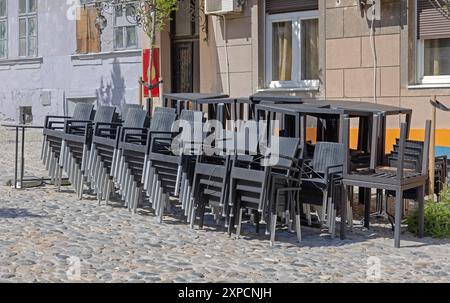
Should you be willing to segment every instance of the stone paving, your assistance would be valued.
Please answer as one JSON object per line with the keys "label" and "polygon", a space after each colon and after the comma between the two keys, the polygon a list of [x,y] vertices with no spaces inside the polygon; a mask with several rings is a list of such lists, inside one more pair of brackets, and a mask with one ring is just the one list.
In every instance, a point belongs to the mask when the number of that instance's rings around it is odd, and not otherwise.
{"label": "stone paving", "polygon": [[[229,238],[222,228],[209,221],[204,230],[190,229],[179,215],[166,216],[163,224],[158,224],[157,219],[148,211],[144,209],[134,216],[117,203],[111,206],[99,206],[94,198],[78,201],[69,186],[58,193],[52,185],[18,191],[2,184],[0,188],[0,282],[68,282],[72,281],[95,282],[329,282],[450,282],[450,240],[418,239],[406,232],[402,236],[402,249],[394,249],[392,231],[383,224],[376,225],[367,231],[357,224],[346,240],[333,239],[314,228],[302,227],[303,243],[297,244],[295,235],[284,231],[278,232],[276,245],[270,248],[267,236],[256,235],[250,224],[246,224],[241,239]],[[4,180],[13,174],[13,133],[0,129],[0,177]],[[44,175],[43,167],[39,160],[41,136],[39,132],[31,132],[27,140],[27,174]]]}

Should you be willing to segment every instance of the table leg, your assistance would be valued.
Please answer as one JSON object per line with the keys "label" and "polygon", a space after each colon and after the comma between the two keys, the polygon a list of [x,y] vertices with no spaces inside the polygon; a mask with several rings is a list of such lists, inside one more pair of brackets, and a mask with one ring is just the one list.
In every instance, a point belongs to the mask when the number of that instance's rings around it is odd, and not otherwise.
{"label": "table leg", "polygon": [[365,192],[364,188],[360,187],[358,187],[358,201],[360,205],[363,205],[365,200]]}
{"label": "table leg", "polygon": [[365,188],[362,190],[364,193],[364,227],[368,229],[370,226],[370,220],[371,194],[371,189],[369,188]]}
{"label": "table leg", "polygon": [[25,160],[24,151],[25,133],[25,128],[22,128],[22,134],[21,151],[21,168],[20,179],[21,189],[23,189],[24,170],[24,158]]}
{"label": "table leg", "polygon": [[16,128],[16,132],[15,147],[15,167],[14,184],[14,188],[17,189],[18,170],[18,153],[19,135],[19,130],[20,129]]}
{"label": "table leg", "polygon": [[403,198],[403,194],[402,190],[398,190],[396,191],[396,195],[395,224],[395,232],[394,230],[395,238],[394,243],[396,248],[400,248],[400,240],[401,224],[402,210]]}
{"label": "table leg", "polygon": [[418,218],[419,222],[418,223],[419,231],[419,236],[420,238],[424,237],[424,199],[425,191],[424,186],[420,186],[418,189]]}
{"label": "table leg", "polygon": [[345,230],[346,230],[347,213],[347,209],[348,191],[349,187],[342,185],[341,207],[341,214],[340,233],[340,239],[343,240],[346,238],[346,234]]}

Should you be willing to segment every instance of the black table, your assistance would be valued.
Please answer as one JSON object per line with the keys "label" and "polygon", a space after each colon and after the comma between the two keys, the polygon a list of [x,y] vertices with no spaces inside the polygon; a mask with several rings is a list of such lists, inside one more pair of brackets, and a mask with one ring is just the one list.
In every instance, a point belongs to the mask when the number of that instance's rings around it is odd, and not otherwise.
{"label": "black table", "polygon": [[163,99],[162,105],[165,107],[176,108],[177,112],[177,115],[179,115],[183,109],[187,109],[189,104],[193,104],[193,110],[198,110],[199,105],[197,104],[199,100],[207,99],[211,99],[228,98],[228,95],[216,93],[175,93],[171,94],[164,94],[162,99]]}
{"label": "black table", "polygon": [[[42,129],[45,127],[39,126],[28,125],[22,124],[2,124],[2,126],[6,128],[15,129],[15,163],[14,168],[15,166],[14,183],[14,189],[23,189],[23,182],[42,181],[44,178],[24,178],[25,156],[24,158],[25,144],[25,137],[26,129]],[[21,157],[20,173],[20,177],[18,169],[19,147],[19,130],[23,131],[22,132],[21,141],[21,152],[20,159]],[[20,187],[17,185],[19,180]]]}
{"label": "black table", "polygon": [[[387,116],[400,115],[405,115],[407,134],[409,134],[411,123],[412,110],[405,108],[365,102],[358,102],[342,100],[302,100],[302,103],[292,104],[279,104],[263,101],[255,106],[256,118],[260,119],[265,116],[267,120],[275,120],[275,114],[282,114],[282,129],[285,129],[284,120],[286,116],[291,116],[295,118],[294,128],[290,135],[301,139],[300,143],[303,148],[305,157],[306,145],[306,116],[325,117],[334,117],[339,120],[337,139],[336,141],[342,143],[344,139],[343,127],[343,122],[345,118],[349,118],[356,117],[360,118],[360,132],[358,132],[358,150],[364,151],[365,155],[370,155],[370,161],[364,165],[373,170],[378,164],[382,164],[384,160],[384,155],[386,124],[386,120]],[[364,223],[365,227],[369,228],[370,218],[370,208],[371,198],[370,189],[359,186],[359,193],[358,197],[361,204],[364,204]],[[382,192],[378,191],[377,195],[378,199]]]}

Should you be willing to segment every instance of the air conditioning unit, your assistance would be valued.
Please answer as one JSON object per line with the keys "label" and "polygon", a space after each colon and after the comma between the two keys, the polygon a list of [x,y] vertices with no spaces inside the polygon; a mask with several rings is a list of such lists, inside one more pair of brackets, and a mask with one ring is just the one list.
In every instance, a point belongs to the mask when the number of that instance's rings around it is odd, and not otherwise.
{"label": "air conditioning unit", "polygon": [[242,0],[205,0],[205,14],[210,15],[223,15],[231,13],[237,13],[242,12],[243,9]]}

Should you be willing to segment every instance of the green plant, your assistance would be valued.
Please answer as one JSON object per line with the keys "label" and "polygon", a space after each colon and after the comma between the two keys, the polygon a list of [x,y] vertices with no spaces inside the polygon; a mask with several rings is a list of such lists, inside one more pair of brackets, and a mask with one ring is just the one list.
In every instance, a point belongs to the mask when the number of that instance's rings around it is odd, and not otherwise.
{"label": "green plant", "polygon": [[[441,194],[441,202],[429,201],[425,204],[424,214],[425,220],[424,230],[426,236],[430,236],[436,238],[450,238],[450,189],[446,188]],[[418,234],[418,210],[416,209],[410,213],[407,220],[408,226],[408,230],[413,233]]]}
{"label": "green plant", "polygon": [[[136,16],[143,31],[150,40],[150,67],[148,72],[150,81],[153,79],[152,68],[154,59],[153,56],[153,50],[155,45],[156,33],[164,29],[164,28],[171,19],[171,14],[178,9],[178,0],[136,0],[137,4],[135,5],[136,9]],[[150,90],[149,103],[151,101],[152,97],[152,90]],[[151,103],[147,104],[150,112]]]}
{"label": "green plant", "polygon": [[443,0],[444,4],[443,2],[443,7],[445,11],[449,12],[450,8],[450,0]]}

